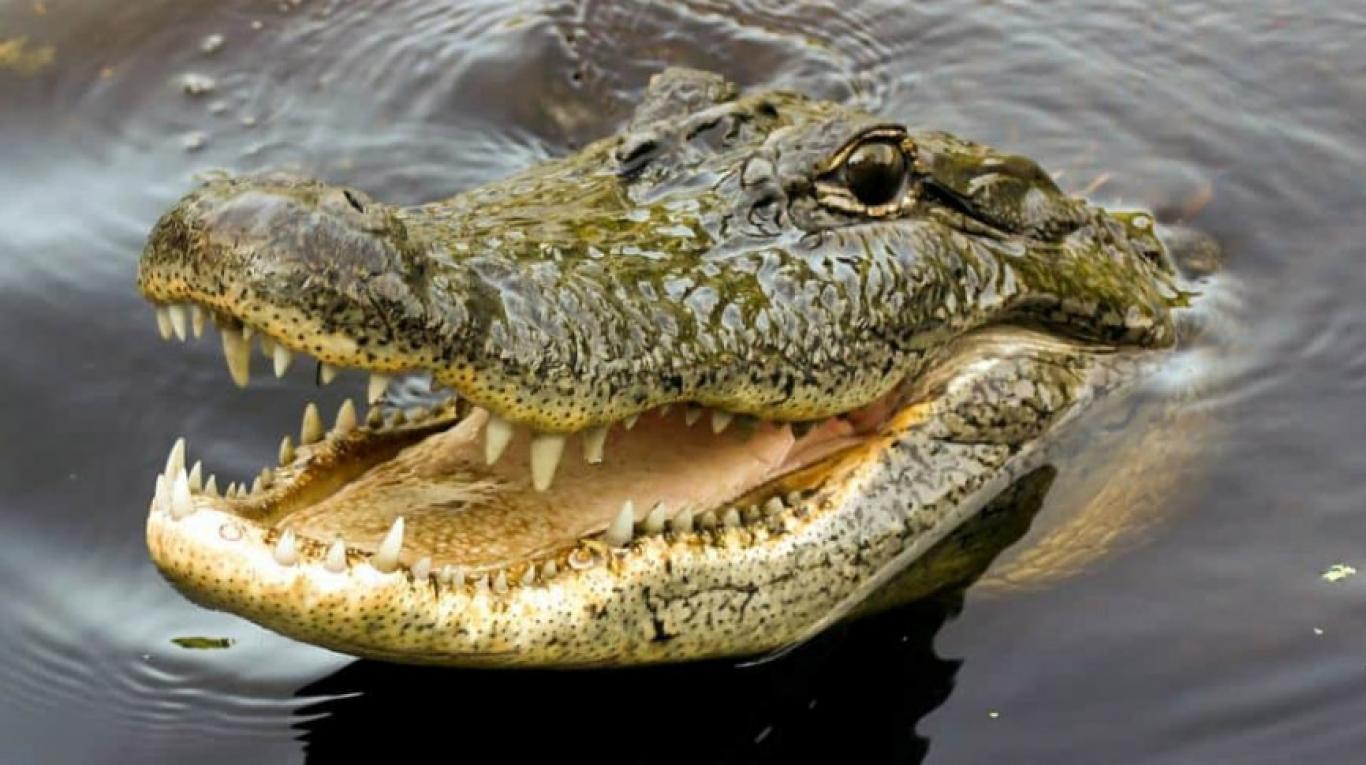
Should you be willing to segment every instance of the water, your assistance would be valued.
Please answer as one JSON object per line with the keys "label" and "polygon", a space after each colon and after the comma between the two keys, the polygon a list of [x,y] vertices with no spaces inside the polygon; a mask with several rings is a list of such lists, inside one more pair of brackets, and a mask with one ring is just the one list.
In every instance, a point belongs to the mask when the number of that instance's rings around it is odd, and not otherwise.
{"label": "water", "polygon": [[[1366,574],[1330,584],[1319,575],[1334,562],[1366,567],[1366,182],[1366,7],[1352,2],[1022,2],[651,4],[345,3],[21,1],[0,6],[0,428],[0,761],[23,762],[326,761],[369,744],[432,745],[455,756],[492,749],[510,757],[595,753],[609,760],[753,761],[830,754],[868,762],[1359,762],[1366,736]],[[776,84],[860,103],[916,125],[947,129],[1035,157],[1069,189],[1190,217],[1228,247],[1228,272],[1244,286],[1247,324],[1235,358],[1219,359],[1232,383],[1213,405],[1227,428],[1198,480],[1174,498],[1162,522],[1077,577],[1019,593],[974,587],[956,604],[918,606],[837,630],[783,660],[747,669],[726,664],[597,673],[500,673],[424,670],[364,662],[289,642],[235,618],[194,608],[163,583],[146,560],[141,532],[152,479],[173,436],[184,433],[207,462],[243,476],[265,461],[311,387],[306,373],[231,390],[214,343],[166,347],[131,282],[149,224],[205,170],[291,166],[404,204],[439,197],[579,146],[619,124],[650,73],[671,62],[716,69],[744,84]],[[170,641],[193,635],[232,639],[230,649],[188,650]],[[327,407],[360,388],[355,380],[322,393]]]}

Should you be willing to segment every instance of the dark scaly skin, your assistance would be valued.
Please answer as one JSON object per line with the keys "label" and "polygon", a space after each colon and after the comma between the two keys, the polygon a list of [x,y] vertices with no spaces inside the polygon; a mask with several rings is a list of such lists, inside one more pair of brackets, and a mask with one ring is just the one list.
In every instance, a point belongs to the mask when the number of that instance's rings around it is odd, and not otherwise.
{"label": "dark scaly skin", "polygon": [[[401,427],[330,436],[275,473],[275,486],[242,501],[196,496],[194,514],[177,520],[155,501],[146,530],[154,562],[171,581],[200,603],[236,612],[292,636],[348,652],[405,661],[475,665],[644,663],[762,652],[790,644],[861,604],[873,609],[923,594],[981,567],[952,555],[911,566],[1013,485],[1032,497],[1050,443],[1093,402],[1131,384],[1177,336],[1171,310],[1186,301],[1147,214],[1109,212],[1063,194],[1033,162],[939,133],[910,131],[846,107],[777,91],[746,94],[713,75],[672,69],[656,79],[625,132],[513,177],[423,207],[397,208],[315,181],[268,175],[210,181],[187,197],[156,224],[139,270],[139,288],[154,303],[200,303],[326,362],[381,371],[428,369],[471,402],[540,431],[571,431],[618,421],[661,404],[682,401],[778,421],[807,421],[856,410],[901,385],[909,401],[859,447],[757,488],[734,506],[799,492],[782,512],[740,525],[644,535],[613,551],[591,537],[535,560],[454,585],[411,574],[409,557],[396,572],[379,572],[366,562],[375,540],[348,549],[344,572],[326,570],[327,540],[299,540],[298,560],[284,567],[271,557],[290,509],[350,454],[410,438]],[[914,163],[905,195],[875,210],[860,209],[837,175],[847,153],[869,140],[895,142]],[[423,435],[445,426],[439,419],[406,427]],[[557,562],[554,578],[538,567]]]}
{"label": "dark scaly skin", "polygon": [[[139,286],[156,301],[196,300],[280,333],[324,361],[385,371],[425,368],[475,403],[540,431],[572,431],[612,422],[665,403],[687,401],[773,421],[813,420],[855,409],[932,364],[945,340],[994,323],[1038,324],[1087,340],[1161,347],[1171,342],[1169,267],[1148,216],[1113,214],[1063,194],[1033,162],[937,133],[908,133],[856,110],[779,91],[740,96],[711,76],[671,69],[654,87],[626,132],[508,179],[433,204],[397,209],[318,182],[267,176],[209,182],[188,197],[158,223],[140,266]],[[904,144],[916,167],[902,209],[883,218],[844,212],[818,183],[844,149],[879,127]]]}

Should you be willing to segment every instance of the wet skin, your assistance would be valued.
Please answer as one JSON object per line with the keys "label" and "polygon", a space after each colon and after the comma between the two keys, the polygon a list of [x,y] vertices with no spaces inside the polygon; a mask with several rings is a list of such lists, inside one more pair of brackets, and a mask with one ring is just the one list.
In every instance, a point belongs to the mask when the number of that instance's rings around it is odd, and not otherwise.
{"label": "wet skin", "polygon": [[[400,208],[315,181],[271,174],[210,180],[156,223],[139,267],[138,288],[163,311],[164,332],[184,335],[191,318],[216,318],[235,379],[245,384],[244,332],[262,335],[278,365],[303,352],[328,365],[388,373],[427,371],[460,400],[396,422],[378,407],[363,427],[349,411],[328,431],[315,415],[254,490],[221,497],[184,472],[184,455],[171,454],[148,520],[152,559],[187,595],[299,638],[358,654],[429,663],[570,665],[664,661],[759,652],[783,646],[847,611],[1039,464],[1050,441],[1100,396],[1121,388],[1177,337],[1172,312],[1186,299],[1149,214],[1109,212],[1063,193],[1034,162],[940,133],[918,131],[839,105],[774,90],[744,93],[715,75],[672,69],[656,77],[625,130],[570,156],[436,203]],[[584,460],[565,455],[566,442],[582,444]]]}

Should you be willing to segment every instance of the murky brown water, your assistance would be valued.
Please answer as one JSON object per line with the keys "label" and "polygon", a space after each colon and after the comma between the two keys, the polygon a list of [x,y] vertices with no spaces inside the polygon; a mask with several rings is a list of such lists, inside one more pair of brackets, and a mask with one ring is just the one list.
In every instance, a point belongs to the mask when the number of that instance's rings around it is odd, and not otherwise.
{"label": "murky brown water", "polygon": [[[285,761],[350,753],[367,744],[431,745],[462,759],[490,749],[512,759],[596,754],[606,761],[746,761],[840,755],[857,761],[1191,763],[1361,762],[1366,754],[1366,573],[1332,585],[1319,575],[1334,562],[1366,566],[1366,5],[1353,2],[1142,2],[716,3],[389,3],[16,0],[0,7],[0,327],[0,762]],[[747,669],[724,664],[598,673],[499,673],[425,670],[358,661],[286,641],[235,618],[194,608],[165,585],[147,562],[141,536],[151,480],[173,436],[184,432],[207,462],[244,476],[265,459],[311,387],[305,373],[233,391],[213,343],[167,348],[131,284],[147,227],[205,169],[292,166],[400,203],[429,199],[496,177],[609,132],[626,113],[649,75],[670,62],[717,69],[745,84],[776,84],[861,103],[916,125],[943,128],[1028,154],[1097,198],[1190,213],[1229,248],[1228,272],[1243,285],[1247,323],[1239,357],[1221,360],[1234,383],[1210,405],[1230,427],[1207,472],[1136,545],[1053,587],[1002,596],[969,589],[961,608],[922,606],[839,629],[783,659]],[[171,639],[202,635],[233,639],[228,650],[187,650]],[[323,391],[330,406],[360,385]]]}

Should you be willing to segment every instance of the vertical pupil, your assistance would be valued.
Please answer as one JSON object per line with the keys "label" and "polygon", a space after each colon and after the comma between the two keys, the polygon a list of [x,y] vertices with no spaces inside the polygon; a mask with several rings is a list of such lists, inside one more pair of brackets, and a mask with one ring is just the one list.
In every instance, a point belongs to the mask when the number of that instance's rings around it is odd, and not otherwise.
{"label": "vertical pupil", "polygon": [[877,142],[863,145],[855,149],[846,160],[846,177],[850,190],[861,203],[870,206],[878,206],[892,201],[901,193],[905,171],[905,158],[898,146],[886,142]]}

